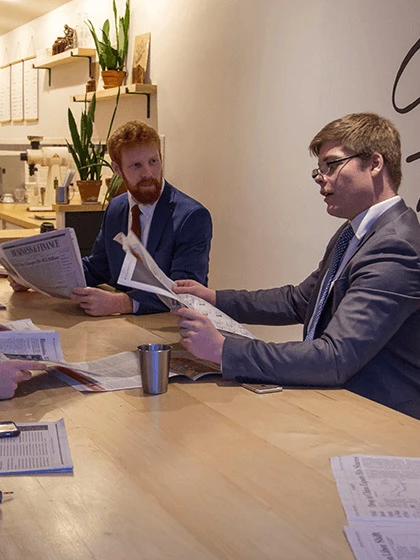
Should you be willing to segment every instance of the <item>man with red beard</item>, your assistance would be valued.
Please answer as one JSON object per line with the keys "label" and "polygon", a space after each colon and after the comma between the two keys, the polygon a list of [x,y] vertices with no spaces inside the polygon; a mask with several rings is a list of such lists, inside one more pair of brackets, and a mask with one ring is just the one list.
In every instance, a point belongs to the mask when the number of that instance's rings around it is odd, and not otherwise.
{"label": "man with red beard", "polygon": [[[108,150],[114,171],[124,179],[128,192],[111,200],[104,215],[101,229],[93,246],[91,255],[82,259],[88,288],[76,288],[71,297],[89,315],[100,316],[122,313],[144,314],[167,311],[166,307],[154,294],[121,286],[117,282],[125,255],[123,248],[114,238],[119,232],[126,233],[131,229],[140,233],[140,239],[163,272],[173,280],[193,278],[207,285],[209,265],[209,256],[212,233],[212,222],[210,214],[200,203],[176,189],[163,178],[160,139],[157,131],[140,121],[129,121],[114,132],[108,141]],[[94,287],[101,284],[107,284],[117,289],[116,293]]]}

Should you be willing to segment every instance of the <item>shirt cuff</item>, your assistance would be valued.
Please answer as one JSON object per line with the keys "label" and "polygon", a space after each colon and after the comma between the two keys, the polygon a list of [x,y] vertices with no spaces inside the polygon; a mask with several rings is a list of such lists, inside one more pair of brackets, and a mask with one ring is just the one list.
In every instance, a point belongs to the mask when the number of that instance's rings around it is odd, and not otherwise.
{"label": "shirt cuff", "polygon": [[140,303],[137,301],[133,299],[132,298],[133,305],[133,309],[132,313],[136,315],[140,307]]}

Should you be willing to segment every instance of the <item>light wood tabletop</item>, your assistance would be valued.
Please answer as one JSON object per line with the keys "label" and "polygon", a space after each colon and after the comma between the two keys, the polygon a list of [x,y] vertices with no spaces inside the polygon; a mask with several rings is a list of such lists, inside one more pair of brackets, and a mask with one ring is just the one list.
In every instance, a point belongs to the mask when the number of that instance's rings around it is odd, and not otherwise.
{"label": "light wood tabletop", "polygon": [[[0,506],[0,558],[7,560],[115,560],[183,560],[188,559],[253,560],[351,560],[353,556],[342,529],[346,521],[329,463],[331,456],[357,453],[362,454],[419,456],[420,422],[344,390],[285,390],[280,393],[258,395],[238,386],[213,379],[196,382],[171,381],[167,394],[146,397],[140,389],[106,393],[82,394],[46,373],[39,373],[19,388],[14,399],[0,402],[0,418],[23,422],[64,420],[75,470],[73,475],[16,476],[0,478],[0,489],[15,493]],[[174,344],[179,338],[173,317],[168,314],[98,318],[87,317],[70,301],[52,299],[33,292],[13,294],[5,280],[0,280],[0,302],[7,306],[0,313],[0,321],[30,317],[38,326],[59,331],[65,358],[70,361],[92,359],[126,350],[134,350],[140,343],[166,341]]]}
{"label": "light wood tabletop", "polygon": [[[47,221],[55,218],[55,211],[41,210],[36,212],[28,210],[28,204],[14,204],[0,203],[0,219],[19,227],[32,230],[36,228],[38,231],[42,221]],[[35,218],[36,214],[44,217],[44,219],[42,220]]]}

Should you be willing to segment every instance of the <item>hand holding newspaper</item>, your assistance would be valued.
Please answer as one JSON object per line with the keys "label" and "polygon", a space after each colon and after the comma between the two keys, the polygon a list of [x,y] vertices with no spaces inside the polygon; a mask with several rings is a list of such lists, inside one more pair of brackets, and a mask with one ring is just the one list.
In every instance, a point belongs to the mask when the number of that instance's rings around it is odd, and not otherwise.
{"label": "hand holding newspaper", "polygon": [[86,287],[86,285],[80,253],[75,232],[72,228],[65,228],[60,230],[55,230],[26,238],[2,243],[0,247],[0,263],[11,277],[20,284],[26,287],[54,297],[68,298],[75,287]]}
{"label": "hand holding newspaper", "polygon": [[126,256],[118,280],[119,284],[156,294],[170,309],[181,306],[197,311],[208,317],[215,327],[222,332],[248,338],[256,338],[247,329],[230,317],[206,301],[196,296],[189,294],[177,294],[172,290],[176,283],[166,276],[156,263],[138,238],[130,231],[127,236],[120,232],[114,239],[121,243],[126,252]]}

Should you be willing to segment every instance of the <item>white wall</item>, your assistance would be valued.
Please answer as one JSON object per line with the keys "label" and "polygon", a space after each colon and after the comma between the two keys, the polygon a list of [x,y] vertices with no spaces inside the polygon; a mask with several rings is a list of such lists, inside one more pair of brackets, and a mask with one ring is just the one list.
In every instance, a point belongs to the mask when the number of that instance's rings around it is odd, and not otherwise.
{"label": "white wall", "polygon": [[[214,238],[211,259],[211,286],[257,288],[298,282],[317,265],[327,240],[341,222],[326,215],[324,203],[310,177],[315,160],[309,157],[307,147],[314,134],[330,120],[351,112],[375,111],[393,120],[402,133],[404,158],[419,150],[420,107],[404,116],[394,112],[391,101],[391,93],[396,73],[406,53],[420,37],[418,0],[300,0],[132,0],[131,36],[151,31],[150,79],[159,88],[151,122],[166,138],[166,177],[170,182],[203,202],[211,210],[214,221]],[[0,129],[0,141],[25,139],[27,134],[39,133],[52,138],[67,136],[66,114],[71,92],[82,92],[87,76],[87,65],[82,63],[53,70],[53,88],[48,88],[45,75],[40,71],[40,121],[34,126],[3,125]],[[78,12],[85,12],[99,26],[107,16],[112,16],[111,1],[74,0],[49,14],[0,38],[0,60],[7,46],[7,62],[29,54],[31,36],[35,49],[50,46],[65,24],[75,25]],[[417,54],[404,73],[397,94],[399,105],[405,105],[420,96],[418,81],[420,58]],[[404,177],[401,193],[409,205],[415,206],[419,195],[418,179],[420,164],[419,160],[403,167]],[[144,100],[129,100],[120,111],[118,124],[128,118],[144,118]],[[300,329],[254,329],[259,335],[275,340],[299,335]]]}

